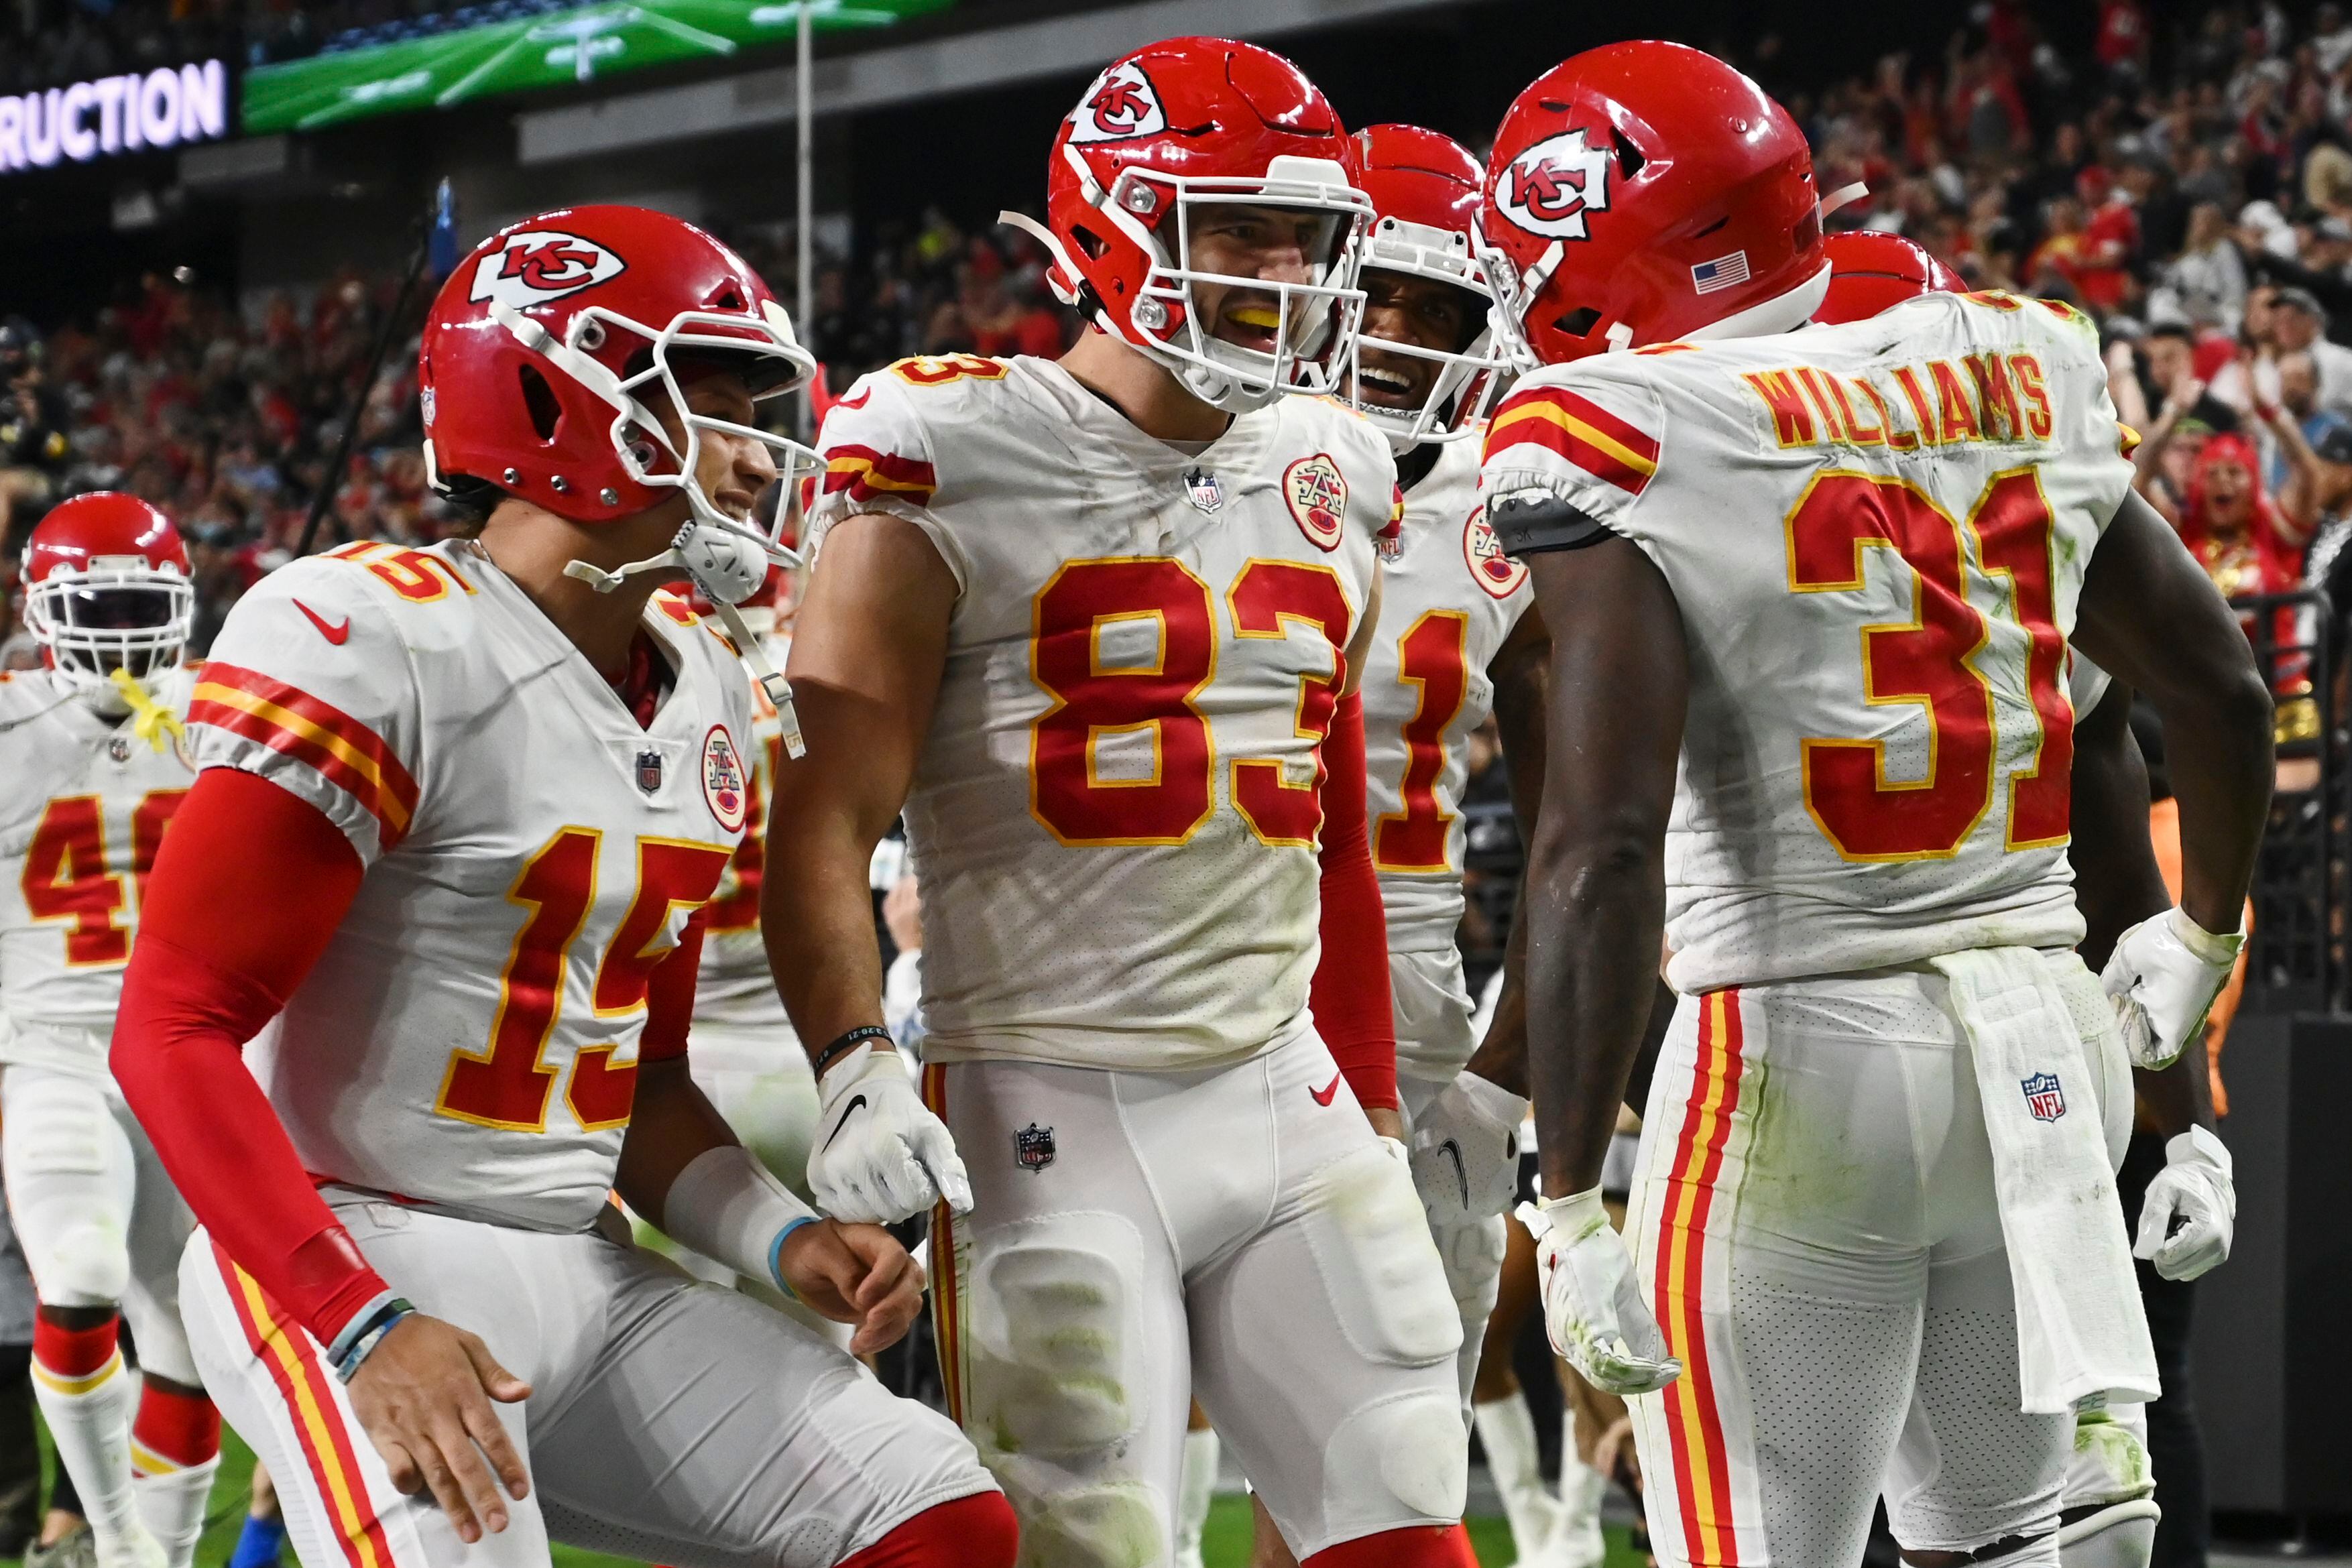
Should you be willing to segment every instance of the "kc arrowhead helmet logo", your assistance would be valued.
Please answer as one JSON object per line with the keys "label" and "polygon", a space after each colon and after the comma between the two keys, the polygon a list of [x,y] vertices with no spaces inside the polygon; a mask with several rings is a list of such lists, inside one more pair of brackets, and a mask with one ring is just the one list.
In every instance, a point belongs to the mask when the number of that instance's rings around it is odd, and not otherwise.
{"label": "kc arrowhead helmet logo", "polygon": [[1511,162],[1497,183],[1494,200],[1506,217],[1524,230],[1553,238],[1583,239],[1588,237],[1587,214],[1608,209],[1609,149],[1589,145],[1585,130],[1575,129],[1554,135],[1528,147]]}
{"label": "kc arrowhead helmet logo", "polygon": [[1139,65],[1129,61],[1114,65],[1097,78],[1072,113],[1070,141],[1080,145],[1132,139],[1165,131],[1168,120],[1153,85]]}
{"label": "kc arrowhead helmet logo", "polygon": [[477,263],[468,295],[473,302],[496,301],[518,309],[546,304],[615,277],[626,267],[621,256],[594,241],[560,231],[520,231],[506,235],[502,246],[483,255]]}

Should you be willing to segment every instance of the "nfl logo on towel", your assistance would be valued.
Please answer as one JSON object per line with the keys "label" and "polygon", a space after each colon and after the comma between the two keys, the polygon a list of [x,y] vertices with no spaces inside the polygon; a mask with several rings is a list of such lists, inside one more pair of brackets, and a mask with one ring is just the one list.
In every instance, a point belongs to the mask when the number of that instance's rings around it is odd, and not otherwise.
{"label": "nfl logo on towel", "polygon": [[2037,1120],[2053,1123],[2063,1116],[2066,1107],[2059,1078],[2053,1073],[2038,1073],[2021,1080],[2021,1086],[2030,1113]]}
{"label": "nfl logo on towel", "polygon": [[1702,295],[1746,283],[1750,279],[1749,265],[1744,249],[1692,267],[1691,271],[1696,293]]}

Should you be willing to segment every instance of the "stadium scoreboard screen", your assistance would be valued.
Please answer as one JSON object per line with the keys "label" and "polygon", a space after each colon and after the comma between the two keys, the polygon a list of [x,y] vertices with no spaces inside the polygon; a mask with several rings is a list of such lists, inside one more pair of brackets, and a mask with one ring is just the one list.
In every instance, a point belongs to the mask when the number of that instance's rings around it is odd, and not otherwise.
{"label": "stadium scoreboard screen", "polygon": [[[429,20],[397,25],[405,35],[356,43],[310,57],[253,68],[243,77],[241,129],[249,134],[316,129],[366,116],[452,106],[498,95],[590,81],[658,64],[725,57],[744,50],[793,39],[803,0],[603,0],[590,5],[528,5],[504,1],[446,12],[438,27]],[[814,30],[835,31],[879,26],[950,7],[955,0],[807,0]],[[470,20],[468,13],[487,13],[491,19]]]}

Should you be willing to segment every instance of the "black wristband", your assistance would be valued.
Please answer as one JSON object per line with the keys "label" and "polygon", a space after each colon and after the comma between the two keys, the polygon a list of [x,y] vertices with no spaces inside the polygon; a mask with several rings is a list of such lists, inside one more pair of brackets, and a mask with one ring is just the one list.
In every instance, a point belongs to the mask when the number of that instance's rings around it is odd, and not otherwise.
{"label": "black wristband", "polygon": [[813,1072],[820,1079],[833,1062],[862,1044],[871,1040],[887,1041],[891,1036],[885,1026],[869,1024],[852,1028],[824,1048],[814,1059]]}

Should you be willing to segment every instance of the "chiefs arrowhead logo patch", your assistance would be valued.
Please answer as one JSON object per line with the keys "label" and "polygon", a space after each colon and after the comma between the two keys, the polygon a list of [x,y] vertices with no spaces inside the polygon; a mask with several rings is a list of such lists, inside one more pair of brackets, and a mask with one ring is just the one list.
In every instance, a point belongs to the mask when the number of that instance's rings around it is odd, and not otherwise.
{"label": "chiefs arrowhead logo patch", "polygon": [[507,235],[500,247],[488,252],[477,262],[468,297],[473,302],[498,301],[519,310],[545,304],[608,280],[625,270],[625,263],[615,253],[592,240],[561,231],[522,231]]}
{"label": "chiefs arrowhead logo patch", "polygon": [[702,780],[708,806],[718,824],[729,833],[740,833],[745,829],[750,804],[748,784],[740,760],[727,728],[714,725],[706,735],[702,761]]}
{"label": "chiefs arrowhead logo patch", "polygon": [[1465,560],[1472,577],[1486,593],[1498,600],[1508,599],[1528,578],[1528,567],[1505,554],[1481,505],[1472,510],[1466,518],[1463,542]]}
{"label": "chiefs arrowhead logo patch", "polygon": [[1082,145],[1126,140],[1160,133],[1169,124],[1153,84],[1138,64],[1124,61],[1104,71],[1091,85],[1070,117],[1070,142]]}
{"label": "chiefs arrowhead logo patch", "polygon": [[1521,229],[1547,237],[1579,240],[1588,238],[1587,214],[1609,208],[1610,149],[1588,145],[1587,132],[1579,128],[1557,134],[1528,148],[1509,163],[1496,184],[1495,203],[1504,215]]}
{"label": "chiefs arrowhead logo patch", "polygon": [[1290,511],[1305,536],[1318,549],[1328,553],[1340,543],[1348,491],[1347,482],[1334,460],[1326,453],[1292,462],[1282,476],[1282,489]]}

